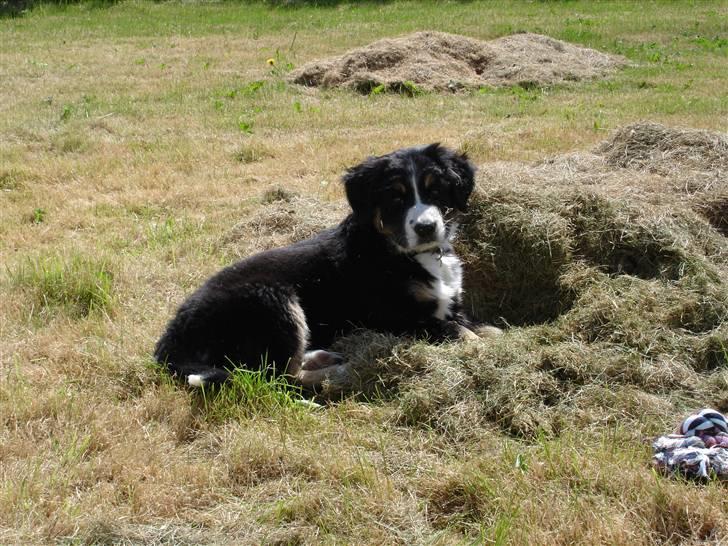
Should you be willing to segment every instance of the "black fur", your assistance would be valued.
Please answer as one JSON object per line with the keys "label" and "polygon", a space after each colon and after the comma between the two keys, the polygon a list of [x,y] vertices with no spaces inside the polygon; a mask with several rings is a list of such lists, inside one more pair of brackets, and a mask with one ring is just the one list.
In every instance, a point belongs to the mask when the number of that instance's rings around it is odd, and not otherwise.
{"label": "black fur", "polygon": [[[468,322],[459,308],[459,295],[450,307],[445,321],[432,316],[438,303],[413,295],[413,286],[430,283],[433,278],[404,246],[403,215],[411,204],[411,196],[401,193],[401,186],[410,178],[420,185],[422,177],[428,176],[429,202],[436,203],[445,216],[464,209],[473,187],[474,166],[464,157],[434,143],[425,147],[404,149],[384,156],[369,158],[346,173],[343,179],[352,213],[337,226],[299,243],[258,254],[227,267],[212,277],[183,303],[157,344],[155,358],[177,376],[204,375],[204,383],[219,383],[227,377],[227,368],[242,367],[256,369],[264,365],[294,377],[300,369],[303,349],[324,349],[338,336],[355,327],[364,327],[399,334],[427,335],[434,340],[454,339]],[[306,339],[294,311],[297,302],[304,313],[309,335]],[[443,253],[440,247],[430,251]]]}

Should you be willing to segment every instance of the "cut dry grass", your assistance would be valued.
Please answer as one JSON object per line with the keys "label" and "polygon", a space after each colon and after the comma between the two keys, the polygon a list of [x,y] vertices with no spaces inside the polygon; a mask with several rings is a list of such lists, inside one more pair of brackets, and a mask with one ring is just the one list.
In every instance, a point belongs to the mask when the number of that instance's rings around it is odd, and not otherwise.
{"label": "cut dry grass", "polygon": [[[150,3],[132,0],[91,8],[89,4],[46,5],[0,24],[0,315],[0,543],[379,544],[662,544],[726,542],[728,511],[721,484],[697,485],[657,477],[650,470],[649,436],[671,430],[685,413],[706,405],[728,410],[726,194],[725,132],[725,2],[683,4],[630,2],[494,3],[390,2],[286,9],[253,3]],[[338,177],[367,155],[434,141],[465,149],[480,166],[477,191],[458,246],[467,263],[467,303],[475,315],[506,327],[505,336],[480,342],[437,345],[370,332],[355,332],[335,344],[347,357],[346,371],[317,394],[318,409],[297,403],[298,392],[244,373],[234,385],[205,397],[171,381],[150,362],[154,342],[177,305],[211,273],[239,257],[303,238],[338,222],[346,212]],[[608,77],[534,88],[514,71],[510,87],[423,94],[415,82],[409,96],[308,88],[286,82],[287,63],[300,64],[425,29],[487,41],[526,30],[630,60]]]}
{"label": "cut dry grass", "polygon": [[728,236],[728,195],[724,193],[715,195],[707,196],[697,204],[697,208],[722,235]]}
{"label": "cut dry grass", "polygon": [[541,35],[522,33],[484,42],[467,37],[435,32],[421,32],[398,38],[381,40],[364,47],[352,50],[339,57],[311,62],[290,74],[290,81],[307,86],[349,88],[364,94],[389,91],[412,95],[427,91],[451,92],[488,86],[519,86],[527,88],[551,85],[603,76],[626,64],[624,58],[573,45]]}
{"label": "cut dry grass", "polygon": [[220,247],[225,253],[235,257],[240,257],[264,250],[289,244],[312,236],[324,229],[335,225],[348,212],[345,203],[326,204],[317,199],[298,195],[279,188],[273,188],[263,194],[261,207],[248,218],[229,229],[220,240]]}
{"label": "cut dry grass", "polygon": [[[473,316],[508,327],[532,325],[528,328],[511,328],[504,337],[472,345],[452,344],[435,347],[422,343],[400,350],[384,337],[363,336],[370,353],[359,348],[355,339],[345,341],[354,347],[350,358],[354,374],[382,387],[396,383],[400,419],[407,424],[419,423],[454,437],[485,431],[484,423],[494,423],[510,435],[532,436],[620,423],[656,432],[665,426],[665,415],[681,415],[699,396],[701,404],[723,408],[726,392],[715,384],[727,365],[725,325],[728,320],[728,291],[725,286],[728,241],[693,209],[692,203],[674,187],[675,195],[655,204],[649,195],[635,195],[625,180],[635,173],[619,170],[597,161],[579,172],[580,183],[574,183],[567,160],[549,160],[549,172],[540,166],[501,168],[497,179],[483,172],[458,244],[466,265],[466,298]],[[700,170],[722,173],[722,166],[709,156],[699,166]],[[651,133],[653,125],[633,127],[630,132],[638,139],[640,129]],[[623,138],[624,131],[618,131],[600,150]],[[704,138],[719,142],[723,135],[704,133]],[[531,179],[522,175],[530,169]]]}
{"label": "cut dry grass", "polygon": [[665,175],[678,171],[692,170],[716,172],[725,176],[728,169],[728,135],[697,130],[681,130],[654,123],[638,123],[620,129],[607,141],[597,149],[597,153],[603,155],[609,164],[621,167],[645,169]]}

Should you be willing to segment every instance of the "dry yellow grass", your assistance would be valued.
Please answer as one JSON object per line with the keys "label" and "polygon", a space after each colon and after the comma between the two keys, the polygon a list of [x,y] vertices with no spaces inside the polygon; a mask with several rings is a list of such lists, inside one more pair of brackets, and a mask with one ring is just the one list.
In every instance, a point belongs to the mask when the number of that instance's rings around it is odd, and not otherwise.
{"label": "dry yellow grass", "polygon": [[625,59],[531,33],[518,33],[488,42],[477,41],[463,36],[433,32],[420,32],[398,38],[381,40],[347,53],[343,56],[313,62],[293,71],[288,80],[302,85],[329,88],[338,87],[347,88],[365,94],[389,91],[413,95],[427,90],[449,93],[487,86],[507,87],[516,85],[524,88],[550,86],[561,83],[602,77],[627,64]]}
{"label": "dry yellow grass", "polygon": [[[0,515],[0,543],[312,543],[425,544],[718,543],[726,541],[728,508],[721,484],[702,486],[657,478],[650,470],[647,437],[672,427],[682,410],[710,402],[728,408],[725,350],[725,162],[721,151],[703,171],[688,153],[685,165],[642,159],[620,165],[619,155],[592,153],[611,131],[646,118],[670,127],[725,131],[726,5],[723,1],[691,6],[666,3],[472,3],[460,4],[400,3],[288,9],[260,5],[122,2],[104,7],[43,7],[20,18],[0,20]],[[508,259],[561,259],[569,271],[550,271],[527,299],[514,296],[513,281],[482,265],[512,303],[509,316],[487,297],[473,306],[517,325],[499,342],[435,347],[363,332],[343,341],[362,392],[316,410],[294,404],[217,407],[168,381],[150,362],[153,343],[177,304],[210,273],[239,256],[307,235],[343,214],[338,176],[365,156],[431,140],[466,149],[481,167],[476,212],[493,217],[501,241],[531,242],[522,252],[494,254]],[[510,89],[413,97],[310,90],[287,84],[265,61],[303,63],[416,30],[439,30],[487,40],[518,30],[537,32],[626,57],[634,64],[608,80],[543,89]],[[626,249],[657,249],[651,269],[610,248],[632,232]],[[556,284],[564,288],[564,300],[542,298]],[[352,384],[328,387],[337,401]],[[598,236],[598,220],[611,226],[608,235]],[[583,236],[575,239],[570,226],[581,221]],[[550,313],[556,322],[529,326]]]}

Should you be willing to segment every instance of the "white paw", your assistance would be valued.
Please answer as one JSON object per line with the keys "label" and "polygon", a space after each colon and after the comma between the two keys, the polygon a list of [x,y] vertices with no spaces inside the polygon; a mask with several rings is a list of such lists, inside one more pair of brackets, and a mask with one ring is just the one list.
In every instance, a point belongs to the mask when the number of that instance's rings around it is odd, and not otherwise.
{"label": "white paw", "polygon": [[481,338],[488,338],[497,337],[503,335],[504,331],[500,328],[490,325],[479,325],[475,330],[475,334]]}
{"label": "white paw", "polygon": [[313,350],[305,353],[303,359],[301,367],[302,370],[311,371],[339,365],[343,362],[343,356],[339,353],[322,350]]}
{"label": "white paw", "polygon": [[341,376],[346,374],[346,366],[343,365],[343,356],[339,353],[322,350],[316,350],[305,353],[301,367],[296,376],[297,380],[303,385],[309,387],[318,387],[325,381],[338,380]]}
{"label": "white paw", "polygon": [[459,339],[462,341],[475,341],[481,339],[478,335],[471,330],[463,326],[460,326],[459,331]]}
{"label": "white paw", "polygon": [[190,374],[192,375],[188,375],[187,380],[189,385],[195,387],[200,387],[204,386],[204,380],[202,375],[194,374]]}

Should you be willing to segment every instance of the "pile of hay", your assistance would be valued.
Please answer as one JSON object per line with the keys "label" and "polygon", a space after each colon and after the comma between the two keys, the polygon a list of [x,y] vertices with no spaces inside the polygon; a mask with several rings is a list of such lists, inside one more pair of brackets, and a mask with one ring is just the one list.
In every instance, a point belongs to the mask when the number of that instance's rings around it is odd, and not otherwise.
{"label": "pile of hay", "polygon": [[426,31],[392,39],[383,39],[361,48],[354,49],[340,56],[312,62],[292,72],[289,77],[292,82],[306,86],[345,87],[367,94],[376,88],[410,93],[416,90],[449,91],[486,86],[505,86],[518,85],[526,87],[552,85],[567,81],[575,81],[604,76],[627,63],[624,58],[577,46],[541,35],[528,33],[516,34],[487,42],[445,33]]}
{"label": "pile of hay", "polygon": [[710,172],[725,176],[728,169],[728,135],[698,130],[681,130],[654,123],[646,122],[627,126],[615,132],[610,139],[597,148],[596,153],[603,155],[610,165],[628,168],[646,169],[664,175],[671,174],[678,170],[693,170]]}
{"label": "pile of hay", "polygon": [[[457,246],[466,263],[467,304],[473,315],[508,328],[503,338],[436,346],[369,332],[354,333],[336,346],[347,355],[348,375],[336,378],[329,386],[332,396],[353,390],[386,397],[390,392],[396,421],[430,427],[456,439],[478,435],[490,425],[514,435],[525,436],[607,425],[633,427],[636,435],[663,432],[684,411],[707,405],[728,411],[728,240],[701,207],[708,195],[726,191],[728,184],[721,159],[711,151],[694,150],[687,155],[663,148],[666,142],[706,141],[721,142],[725,135],[661,128],[663,137],[645,145],[656,126],[643,124],[620,130],[593,153],[572,154],[536,164],[496,163],[481,167],[476,191]],[[631,160],[625,169],[612,163],[610,149],[637,150],[643,157],[658,157],[668,173],[678,168],[667,163],[689,161],[697,177],[709,173],[715,184],[697,191]]]}
{"label": "pile of hay", "polygon": [[[474,194],[456,246],[465,263],[466,306],[474,317],[503,326],[508,332],[499,339],[435,345],[368,331],[357,331],[338,341],[333,349],[344,353],[347,364],[340,375],[331,379],[321,396],[335,398],[352,393],[389,399],[394,421],[432,428],[456,440],[471,439],[494,427],[519,437],[586,429],[593,425],[624,425],[638,435],[663,433],[681,413],[706,405],[728,412],[728,273],[726,135],[641,123],[620,129],[593,151],[562,155],[539,163],[495,162],[481,166]],[[299,240],[336,223],[347,213],[346,203],[329,204],[276,189],[263,196],[264,206],[228,234],[223,243],[241,255]],[[475,133],[462,146],[475,151],[478,137]]]}
{"label": "pile of hay", "polygon": [[279,188],[275,188],[266,192],[262,197],[262,206],[257,209],[254,215],[242,221],[229,230],[222,238],[218,246],[230,259],[239,259],[257,252],[290,244],[311,237],[319,232],[340,222],[348,212],[348,206],[345,202],[331,203],[323,203],[316,198],[302,196]]}

